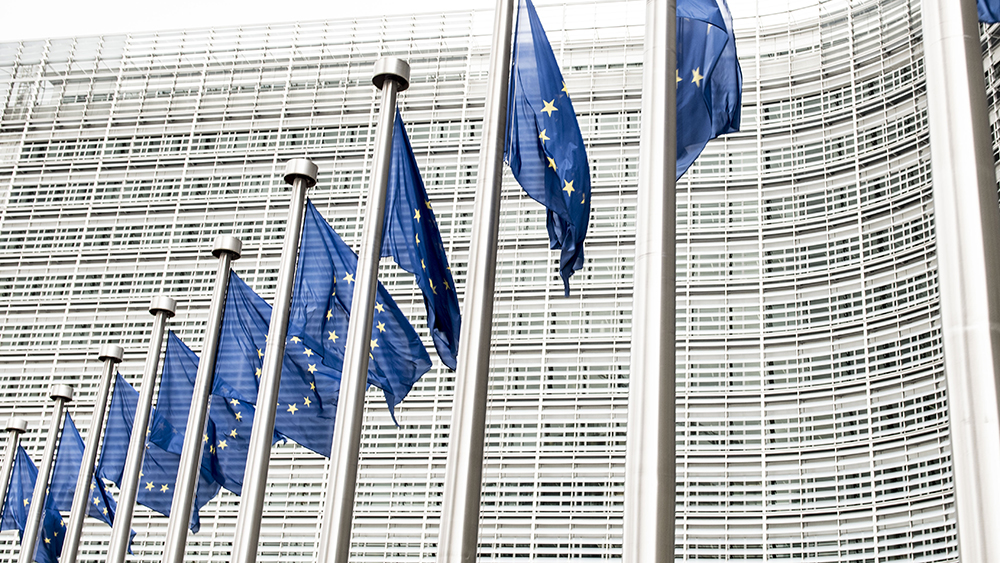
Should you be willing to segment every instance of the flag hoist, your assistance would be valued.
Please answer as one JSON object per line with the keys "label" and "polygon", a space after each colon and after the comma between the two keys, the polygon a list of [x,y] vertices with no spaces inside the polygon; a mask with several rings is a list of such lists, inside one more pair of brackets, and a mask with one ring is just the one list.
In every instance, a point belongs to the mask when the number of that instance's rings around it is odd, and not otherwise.
{"label": "flag hoist", "polygon": [[213,253],[218,259],[218,266],[206,328],[201,357],[198,366],[173,496],[164,552],[163,561],[169,563],[183,563],[186,549],[187,533],[201,471],[203,448],[202,437],[205,431],[210,398],[213,387],[216,362],[222,322],[228,289],[232,262],[240,258],[242,247],[241,239],[228,235],[222,235],[216,239]]}
{"label": "flag hoist", "polygon": [[331,453],[331,463],[327,478],[326,501],[318,555],[319,563],[348,561],[351,535],[365,392],[368,386],[369,356],[373,343],[372,332],[378,269],[381,252],[387,188],[389,177],[397,94],[409,87],[410,66],[399,58],[383,58],[376,62],[373,84],[382,91],[380,112],[376,128],[375,154],[352,301],[352,314],[349,321]]}
{"label": "flag hoist", "polygon": [[18,563],[29,563],[33,561],[37,545],[37,538],[46,502],[46,495],[56,450],[59,443],[60,428],[62,423],[65,404],[73,399],[73,389],[70,385],[58,384],[51,387],[50,396],[55,402],[49,429],[46,438],[42,461],[38,471],[22,538]]}
{"label": "flag hoist", "polygon": [[2,508],[7,493],[15,458],[20,440],[20,435],[27,430],[27,421],[19,417],[12,417],[8,419],[5,428],[8,433],[8,439],[3,460],[0,466],[0,508]]}
{"label": "flag hoist", "polygon": [[317,166],[309,159],[292,159],[286,166],[284,180],[292,186],[286,230],[280,261],[276,292],[268,330],[268,345],[264,353],[251,438],[248,451],[239,513],[230,561],[234,563],[252,563],[256,561],[265,490],[273,435],[292,293],[305,207],[306,189],[316,184]]}
{"label": "flag hoist", "polygon": [[124,467],[118,503],[118,513],[113,526],[107,558],[107,563],[124,563],[130,540],[131,525],[144,455],[153,397],[166,320],[174,316],[176,308],[176,301],[168,296],[160,295],[153,298],[148,311],[155,316],[143,373],[142,383]]}
{"label": "flag hoist", "polygon": [[65,534],[61,557],[62,563],[75,563],[77,556],[84,520],[87,513],[98,450],[110,394],[115,374],[115,366],[122,361],[124,352],[121,346],[114,344],[104,344],[100,349],[99,358],[104,364],[98,388],[85,448]]}

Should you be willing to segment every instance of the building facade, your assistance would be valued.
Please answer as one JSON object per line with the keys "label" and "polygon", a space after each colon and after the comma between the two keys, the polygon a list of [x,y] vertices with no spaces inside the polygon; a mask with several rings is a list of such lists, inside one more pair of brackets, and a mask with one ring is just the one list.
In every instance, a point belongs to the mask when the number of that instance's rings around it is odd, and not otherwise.
{"label": "building facade", "polygon": [[[713,142],[678,185],[677,385],[677,559],[836,562],[957,561],[939,314],[919,0],[823,0],[733,4],[744,81],[743,132]],[[0,44],[0,418],[15,413],[31,421],[23,444],[39,460],[51,382],[74,384],[78,395],[69,408],[81,429],[91,419],[102,342],[125,346],[121,373],[137,384],[153,320],[146,308],[152,295],[166,293],[180,302],[170,328],[198,351],[215,270],[211,243],[219,233],[241,237],[245,253],[233,267],[261,296],[272,298],[289,194],[281,178],[285,160],[306,155],[319,165],[319,181],[308,195],[342,237],[357,249],[373,151],[379,95],[369,80],[377,57],[398,55],[412,65],[411,86],[399,102],[462,296],[464,290],[493,15],[490,11],[436,14]],[[594,177],[586,267],[572,278],[572,297],[563,298],[556,252],[549,251],[543,210],[506,175],[504,180],[479,560],[620,559],[645,4],[639,1],[574,0],[538,6],[577,110]],[[378,394],[368,396],[357,492],[352,561],[434,561],[455,376],[437,361],[397,411],[400,427],[393,425]],[[259,561],[314,559],[327,461],[293,443],[273,447]],[[201,532],[188,538],[191,561],[228,561],[239,498],[224,492],[202,510]],[[383,262],[381,278],[430,347],[420,295],[410,276]],[[167,520],[138,507],[133,561],[159,562]],[[80,560],[103,560],[110,529],[88,521]],[[1000,41],[983,35],[991,93],[1000,86]],[[13,561],[18,551],[15,533],[0,534],[0,561]]]}

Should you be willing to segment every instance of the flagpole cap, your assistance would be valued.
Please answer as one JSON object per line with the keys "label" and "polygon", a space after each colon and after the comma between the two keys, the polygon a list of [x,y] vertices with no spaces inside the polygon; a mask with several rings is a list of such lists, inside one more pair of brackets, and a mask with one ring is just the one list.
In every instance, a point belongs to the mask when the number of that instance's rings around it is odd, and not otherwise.
{"label": "flagpole cap", "polygon": [[101,346],[99,354],[99,359],[102,361],[111,361],[114,363],[118,363],[122,361],[124,352],[123,348],[119,345],[115,344],[106,343]]}
{"label": "flagpole cap", "polygon": [[150,304],[149,309],[151,314],[155,315],[161,312],[168,318],[175,316],[176,306],[176,300],[164,295],[158,295],[153,298]]}
{"label": "flagpole cap", "polygon": [[410,67],[408,63],[401,59],[393,57],[385,57],[380,59],[376,62],[372,81],[377,88],[382,89],[386,78],[391,78],[395,80],[398,86],[397,91],[403,91],[408,89],[410,80]]}
{"label": "flagpole cap", "polygon": [[216,238],[214,248],[212,253],[215,257],[220,258],[223,253],[227,253],[231,254],[231,260],[237,260],[241,257],[242,243],[240,239],[231,235],[221,235]]}
{"label": "flagpole cap", "polygon": [[74,392],[71,386],[64,384],[55,384],[50,389],[49,397],[55,400],[62,399],[67,402],[72,401]]}
{"label": "flagpole cap", "polygon": [[6,426],[6,430],[10,432],[22,433],[26,431],[27,427],[27,423],[26,419],[18,417],[12,417],[7,420]]}
{"label": "flagpole cap", "polygon": [[291,184],[298,178],[305,180],[307,189],[313,187],[316,183],[318,168],[316,164],[309,159],[303,158],[289,160],[286,165],[284,179],[286,183]]}

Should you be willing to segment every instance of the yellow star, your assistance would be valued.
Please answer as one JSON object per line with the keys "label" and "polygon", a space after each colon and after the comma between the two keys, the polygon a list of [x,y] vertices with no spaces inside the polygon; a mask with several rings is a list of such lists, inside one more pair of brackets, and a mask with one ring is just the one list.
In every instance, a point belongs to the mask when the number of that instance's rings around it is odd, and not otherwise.
{"label": "yellow star", "polygon": [[419,224],[420,218],[421,218],[419,209],[415,209],[415,213],[414,218]]}
{"label": "yellow star", "polygon": [[234,429],[228,434],[233,438],[236,438],[238,435],[237,431],[238,430]]}
{"label": "yellow star", "polygon": [[426,269],[426,267],[424,259],[421,259],[421,263],[422,269]]}
{"label": "yellow star", "polygon": [[372,339],[370,342],[370,348],[373,349],[379,347],[378,344],[377,339]]}
{"label": "yellow star", "polygon": [[311,390],[315,390],[316,389],[315,384],[314,382],[310,382],[310,386]]}
{"label": "yellow star", "polygon": [[539,112],[546,113],[550,118],[553,111],[558,111],[558,108],[554,108],[554,99],[550,102],[543,100],[544,107]]}
{"label": "yellow star", "polygon": [[427,209],[431,210],[432,209],[431,204],[429,201],[425,201],[425,205]]}
{"label": "yellow star", "polygon": [[90,488],[91,492],[92,491],[95,489],[96,485],[93,483],[91,483]]}
{"label": "yellow star", "polygon": [[220,440],[218,446],[218,448],[220,451],[225,449],[228,445],[226,441],[224,440]]}
{"label": "yellow star", "polygon": [[234,415],[234,416],[237,421],[241,421],[242,420],[242,416],[241,412],[236,412]]}
{"label": "yellow star", "polygon": [[255,376],[259,378],[262,374],[261,368],[257,367],[255,371]]}
{"label": "yellow star", "polygon": [[287,412],[291,413],[294,415],[297,410],[298,410],[295,404],[290,404],[288,407]]}
{"label": "yellow star", "polygon": [[265,334],[265,342],[269,342],[269,333],[267,334]]}
{"label": "yellow star", "polygon": [[332,309],[329,309],[326,315],[326,319],[329,320],[332,318]]}
{"label": "yellow star", "polygon": [[239,401],[235,399],[231,399],[230,402],[230,404],[234,406],[238,406],[240,405]]}
{"label": "yellow star", "polygon": [[434,280],[430,279],[428,281],[434,295],[435,294],[436,296],[436,288],[433,283],[433,281]]}
{"label": "yellow star", "polygon": [[548,157],[546,157],[549,163],[549,167],[553,169],[553,170],[557,170],[557,167],[555,162],[553,158],[546,156]]}
{"label": "yellow star", "polygon": [[546,135],[546,131],[544,128],[539,135],[539,139],[542,141],[543,145],[545,141],[550,140],[550,138]]}
{"label": "yellow star", "polygon": [[448,281],[444,279],[443,283],[446,291],[450,290],[450,286]]}
{"label": "yellow star", "polygon": [[573,181],[565,181],[564,179],[564,185],[565,183],[563,190],[567,192],[567,194],[572,194],[574,190],[573,185]]}
{"label": "yellow star", "polygon": [[385,312],[384,307],[381,303],[376,302],[375,310],[380,313],[384,313]]}
{"label": "yellow star", "polygon": [[353,274],[347,273],[343,279],[343,280],[350,284],[354,282],[354,278]]}
{"label": "yellow star", "polygon": [[[53,533],[53,537],[58,537],[59,533],[58,531],[54,531]],[[63,527],[65,527],[65,523],[64,525],[62,522],[61,520],[60,525]],[[107,512],[107,508],[105,508],[104,511],[105,515]]]}
{"label": "yellow star", "polygon": [[335,331],[328,331],[329,336],[328,339],[335,342],[339,337],[340,336],[336,335]]}
{"label": "yellow star", "polygon": [[169,491],[169,487],[167,484],[163,484],[160,488],[160,492],[165,492]]}
{"label": "yellow star", "polygon": [[699,68],[692,71],[693,76],[692,81],[694,83],[698,86],[700,87],[700,83],[703,78],[704,78],[700,73],[700,68]]}
{"label": "yellow star", "polygon": [[420,243],[419,234],[415,234],[415,241],[418,246]]}
{"label": "yellow star", "polygon": [[315,354],[314,353],[311,349],[307,348],[306,347],[303,353],[308,357],[310,357]]}
{"label": "yellow star", "polygon": [[100,501],[97,497],[93,497],[93,502],[95,506],[99,506],[100,505]]}
{"label": "yellow star", "polygon": [[[102,512],[102,514],[107,515],[108,513],[108,509],[109,508],[105,507]],[[54,535],[58,535],[57,533]]]}
{"label": "yellow star", "polygon": [[257,351],[258,355],[259,358],[263,357],[264,354],[258,347]]}
{"label": "yellow star", "polygon": [[28,506],[30,501],[26,498],[25,500],[24,498],[23,504],[24,506]]}
{"label": "yellow star", "polygon": [[314,374],[317,370],[316,365],[314,364],[309,364],[307,370],[309,373]]}
{"label": "yellow star", "polygon": [[145,487],[146,490],[150,490],[154,489],[154,485],[153,482],[147,482],[146,486]]}
{"label": "yellow star", "polygon": [[299,337],[295,336],[294,335],[291,339],[291,340],[293,343],[297,343],[301,342],[301,339]]}
{"label": "yellow star", "polygon": [[683,79],[679,76],[679,70],[675,70],[676,78],[676,83],[678,83],[682,82]]}
{"label": "yellow star", "polygon": [[568,96],[568,90],[565,81],[562,82],[563,87],[561,91],[567,94]]}
{"label": "yellow star", "polygon": [[307,408],[308,407],[311,405],[311,401],[308,397],[304,397],[304,404]]}
{"label": "yellow star", "polygon": [[51,543],[51,541],[48,537],[44,538],[44,543],[49,544]]}
{"label": "yellow star", "polygon": [[208,439],[208,438],[207,434],[204,434],[203,437],[203,443],[207,443]]}
{"label": "yellow star", "polygon": [[376,327],[379,331],[381,333],[386,331],[384,322],[377,322]]}
{"label": "yellow star", "polygon": [[214,445],[210,445],[209,450],[211,454],[215,454],[216,450]]}

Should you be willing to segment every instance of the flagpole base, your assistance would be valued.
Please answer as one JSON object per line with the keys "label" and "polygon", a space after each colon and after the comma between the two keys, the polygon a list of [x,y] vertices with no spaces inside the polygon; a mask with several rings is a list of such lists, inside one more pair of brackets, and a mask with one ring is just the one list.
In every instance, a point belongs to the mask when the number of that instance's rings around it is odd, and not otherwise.
{"label": "flagpole base", "polygon": [[384,83],[386,78],[390,78],[396,81],[398,93],[408,89],[410,80],[410,67],[408,63],[401,59],[393,57],[386,57],[378,60],[375,65],[374,75],[372,80],[374,85],[379,89],[383,89]]}

